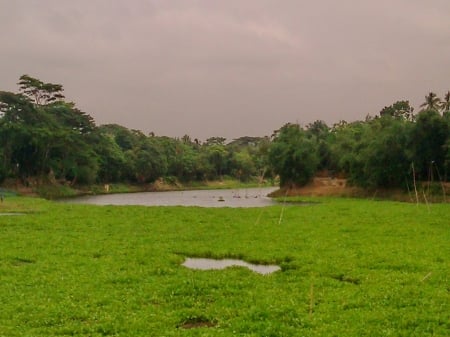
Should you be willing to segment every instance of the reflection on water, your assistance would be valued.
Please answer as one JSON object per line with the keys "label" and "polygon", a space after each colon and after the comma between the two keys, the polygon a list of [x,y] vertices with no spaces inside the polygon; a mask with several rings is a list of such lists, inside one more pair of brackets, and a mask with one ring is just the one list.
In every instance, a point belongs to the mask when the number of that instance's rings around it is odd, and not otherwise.
{"label": "reflection on water", "polygon": [[266,196],[271,192],[277,190],[276,186],[267,188],[232,189],[222,190],[203,190],[181,191],[159,192],[128,193],[122,194],[110,194],[91,196],[85,196],[65,200],[65,202],[101,205],[133,205],[156,206],[188,206],[211,207],[263,207],[277,204]]}
{"label": "reflection on water", "polygon": [[235,266],[240,266],[249,268],[251,270],[264,275],[272,273],[281,269],[278,265],[262,265],[252,264],[241,260],[233,259],[220,259],[220,260],[204,258],[187,258],[182,265],[188,268],[193,269],[205,270],[220,269],[224,269],[228,267]]}

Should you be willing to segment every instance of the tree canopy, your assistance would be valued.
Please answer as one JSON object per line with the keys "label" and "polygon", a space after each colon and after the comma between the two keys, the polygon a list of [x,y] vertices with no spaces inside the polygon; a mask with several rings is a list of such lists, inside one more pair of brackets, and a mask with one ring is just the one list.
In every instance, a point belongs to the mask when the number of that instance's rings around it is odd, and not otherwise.
{"label": "tree canopy", "polygon": [[433,92],[428,93],[417,116],[408,100],[400,100],[384,108],[375,116],[367,116],[364,121],[347,122],[342,120],[330,127],[323,121],[318,120],[304,126],[288,123],[273,132],[271,137],[242,136],[227,143],[227,139],[220,136],[212,137],[203,142],[185,135],[179,139],[145,133],[115,124],[97,126],[92,116],[78,108],[75,103],[64,101],[63,85],[48,83],[24,74],[19,80],[19,89],[17,93],[0,90],[0,182],[6,179],[18,179],[26,184],[32,181],[52,181],[68,184],[108,183],[113,182],[150,183],[160,178],[184,182],[209,179],[220,179],[227,175],[243,181],[279,177],[281,186],[301,186],[306,184],[320,171],[339,173],[347,177],[350,183],[367,188],[386,188],[407,186],[413,178],[427,180],[435,170],[443,180],[448,180],[450,175],[450,92],[446,92],[442,100]]}

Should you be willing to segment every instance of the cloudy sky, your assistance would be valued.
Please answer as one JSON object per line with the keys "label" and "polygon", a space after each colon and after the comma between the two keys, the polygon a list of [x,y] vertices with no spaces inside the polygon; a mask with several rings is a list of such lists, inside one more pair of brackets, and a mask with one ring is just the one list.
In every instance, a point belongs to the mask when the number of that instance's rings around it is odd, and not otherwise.
{"label": "cloudy sky", "polygon": [[438,0],[202,0],[0,0],[0,90],[17,91],[17,80],[24,73],[47,82],[63,84],[66,97],[92,116],[98,124],[115,123],[131,128],[162,135],[180,137],[185,134],[202,139],[212,136],[222,136],[231,139],[241,136],[261,136],[270,134],[287,122],[297,122],[304,125],[320,118],[330,125],[342,119],[349,121],[364,119],[367,114],[375,115],[385,106],[399,100],[409,100],[416,110],[428,92],[433,91],[442,97],[450,87],[450,0]]}

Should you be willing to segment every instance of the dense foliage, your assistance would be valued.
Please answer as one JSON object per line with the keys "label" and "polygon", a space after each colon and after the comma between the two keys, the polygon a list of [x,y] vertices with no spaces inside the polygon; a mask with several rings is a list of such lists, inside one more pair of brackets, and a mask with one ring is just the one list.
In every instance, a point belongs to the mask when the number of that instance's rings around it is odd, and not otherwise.
{"label": "dense foliage", "polygon": [[282,186],[300,186],[308,183],[318,171],[327,171],[331,174],[343,174],[354,184],[364,187],[405,187],[412,179],[429,180],[432,176],[447,181],[450,177],[450,91],[442,101],[433,92],[427,95],[421,110],[416,116],[408,101],[399,101],[390,106],[383,108],[377,116],[350,123],[342,121],[329,128],[323,121],[317,121],[304,127],[296,124],[286,124],[269,137],[241,137],[227,143],[225,138],[213,137],[202,142],[187,135],[178,138],[150,135],[115,124],[97,126],[90,115],[78,109],[74,103],[64,101],[62,85],[43,82],[24,74],[19,81],[19,93],[0,91],[0,181],[10,178],[20,180],[24,185],[33,182],[56,182],[68,184],[84,184],[117,182],[150,183],[162,177],[173,182],[181,182],[220,179],[224,176],[231,176],[241,181],[271,179],[278,175]]}
{"label": "dense foliage", "polygon": [[[449,314],[450,234],[448,220],[450,204],[419,205],[358,199],[311,199],[320,202],[306,207],[287,206],[280,224],[281,206],[242,209],[232,208],[110,206],[81,205],[45,202],[40,199],[8,197],[0,206],[0,212],[23,212],[22,216],[0,216],[0,304],[0,336],[16,337],[31,336],[127,336],[131,337],[154,336],[299,336],[380,337],[393,336],[448,337],[450,329]],[[261,275],[239,266],[220,270],[191,270],[180,265],[186,257],[239,258],[252,263],[279,264],[282,270],[269,275]]]}
{"label": "dense foliage", "polygon": [[108,125],[96,126],[92,117],[86,113],[79,110],[74,103],[65,103],[61,85],[46,83],[24,74],[20,79],[20,93],[0,92],[0,181],[9,178],[20,179],[22,183],[28,184],[32,181],[44,182],[53,181],[72,184],[85,184],[113,182],[150,183],[161,177],[180,182],[209,179],[218,179],[225,175],[232,176],[244,181],[267,174],[267,157],[269,142],[268,137],[241,137],[226,145],[226,139],[218,137],[211,138],[202,143],[187,136],[180,138],[159,137],[152,134],[146,135],[137,130],[131,130],[119,125]]}

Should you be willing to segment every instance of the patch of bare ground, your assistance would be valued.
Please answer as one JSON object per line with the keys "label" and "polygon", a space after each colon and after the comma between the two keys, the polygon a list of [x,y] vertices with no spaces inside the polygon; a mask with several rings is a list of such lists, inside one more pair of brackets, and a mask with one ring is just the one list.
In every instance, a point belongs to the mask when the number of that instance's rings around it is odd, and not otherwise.
{"label": "patch of bare ground", "polygon": [[179,327],[183,329],[192,329],[205,327],[208,328],[214,327],[217,325],[216,324],[210,321],[201,319],[192,319],[190,320],[189,320],[180,325]]}
{"label": "patch of bare ground", "polygon": [[322,196],[339,197],[357,197],[377,199],[387,199],[391,200],[417,203],[440,202],[450,202],[450,183],[442,183],[431,192],[427,183],[421,183],[417,188],[417,196],[414,190],[406,191],[398,189],[373,189],[369,190],[349,185],[347,180],[343,178],[319,177],[315,177],[312,182],[302,187],[282,188],[270,194],[271,197],[297,196],[318,197]]}
{"label": "patch of bare ground", "polygon": [[359,188],[347,185],[347,180],[341,178],[315,177],[313,181],[306,185],[301,187],[283,188],[277,191],[273,192],[270,196],[274,197],[287,196],[309,196],[313,197],[320,196],[356,196],[362,194],[363,190]]}
{"label": "patch of bare ground", "polygon": [[9,180],[4,181],[0,188],[4,188],[20,195],[27,196],[37,196],[37,194],[34,190],[33,186],[31,185],[26,186],[21,182],[18,180],[9,179]]}

